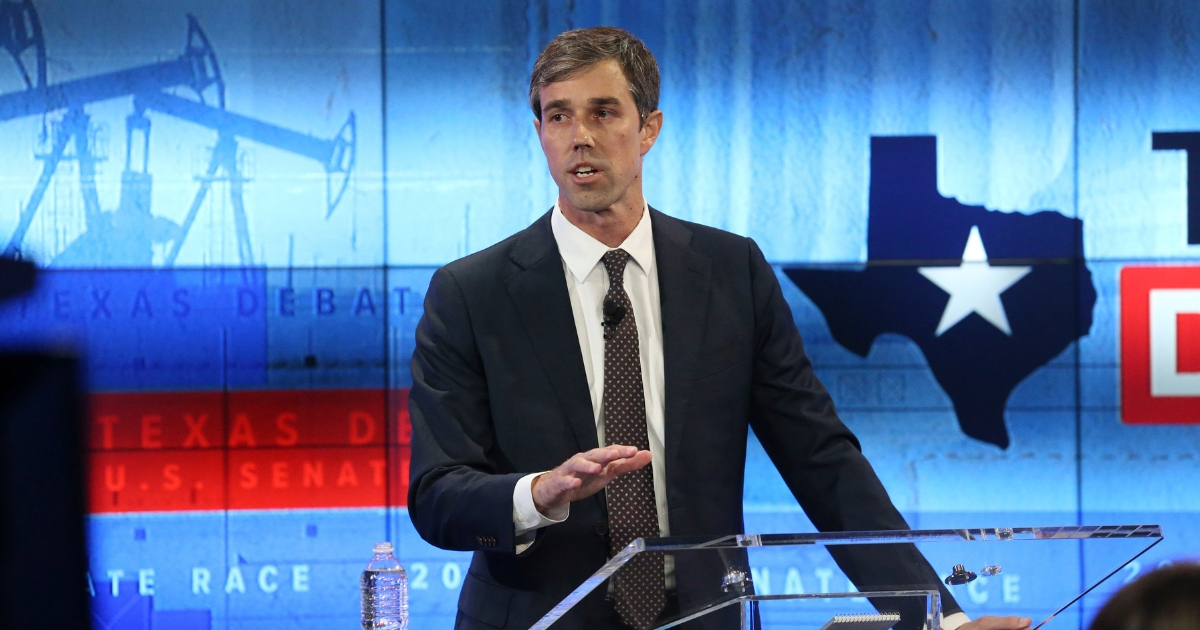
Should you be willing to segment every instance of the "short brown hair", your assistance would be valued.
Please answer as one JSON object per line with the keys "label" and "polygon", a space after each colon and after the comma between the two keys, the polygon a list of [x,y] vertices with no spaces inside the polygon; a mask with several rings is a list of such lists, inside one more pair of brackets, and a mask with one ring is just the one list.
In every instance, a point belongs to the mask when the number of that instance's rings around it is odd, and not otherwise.
{"label": "short brown hair", "polygon": [[609,59],[616,60],[626,79],[642,122],[658,107],[660,80],[658,67],[654,57],[642,41],[623,29],[612,27],[596,27],[567,31],[554,38],[539,55],[531,73],[529,100],[531,108],[540,121],[542,114],[540,89],[551,83],[567,80],[585,72],[597,63]]}
{"label": "short brown hair", "polygon": [[1200,627],[1200,564],[1182,563],[1153,571],[1124,587],[1113,596],[1096,615],[1089,630],[1195,630]]}

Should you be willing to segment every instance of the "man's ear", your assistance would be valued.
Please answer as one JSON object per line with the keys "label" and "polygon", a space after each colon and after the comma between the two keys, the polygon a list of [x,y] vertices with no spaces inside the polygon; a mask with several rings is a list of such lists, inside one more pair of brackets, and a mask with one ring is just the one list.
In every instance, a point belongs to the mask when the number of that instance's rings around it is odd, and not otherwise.
{"label": "man's ear", "polygon": [[663,123],[663,114],[661,110],[655,110],[647,115],[640,130],[641,138],[640,154],[644,156],[652,147],[655,143],[661,131]]}
{"label": "man's ear", "polygon": [[540,141],[541,138],[541,123],[540,118],[533,118],[533,124]]}

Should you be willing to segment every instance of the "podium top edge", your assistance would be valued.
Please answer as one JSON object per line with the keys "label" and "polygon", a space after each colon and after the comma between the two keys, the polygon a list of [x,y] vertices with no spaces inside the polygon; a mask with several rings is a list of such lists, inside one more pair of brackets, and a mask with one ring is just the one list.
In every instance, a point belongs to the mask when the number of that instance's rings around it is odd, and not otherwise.
{"label": "podium top edge", "polygon": [[872,544],[896,543],[1032,540],[1163,538],[1161,526],[1156,524],[1135,524],[1131,525],[1102,525],[1011,527],[905,530],[756,534],[744,534],[713,537],[668,537],[648,538],[643,541],[645,550],[668,550],[800,545]]}

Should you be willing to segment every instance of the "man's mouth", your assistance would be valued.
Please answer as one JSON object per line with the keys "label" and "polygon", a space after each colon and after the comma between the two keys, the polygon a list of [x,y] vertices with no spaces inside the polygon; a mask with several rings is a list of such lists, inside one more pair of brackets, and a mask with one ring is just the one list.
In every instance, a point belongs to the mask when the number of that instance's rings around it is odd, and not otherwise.
{"label": "man's mouth", "polygon": [[590,166],[583,166],[571,171],[575,176],[581,179],[588,179],[600,171]]}

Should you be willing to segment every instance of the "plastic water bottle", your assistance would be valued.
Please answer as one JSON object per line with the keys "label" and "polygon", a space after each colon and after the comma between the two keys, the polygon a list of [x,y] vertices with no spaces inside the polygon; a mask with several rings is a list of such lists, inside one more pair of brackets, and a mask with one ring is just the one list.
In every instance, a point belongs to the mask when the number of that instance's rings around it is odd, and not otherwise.
{"label": "plastic water bottle", "polygon": [[374,556],[360,577],[361,595],[361,623],[363,630],[406,630],[408,625],[408,587],[406,573],[393,554],[393,545],[389,541],[374,544]]}

